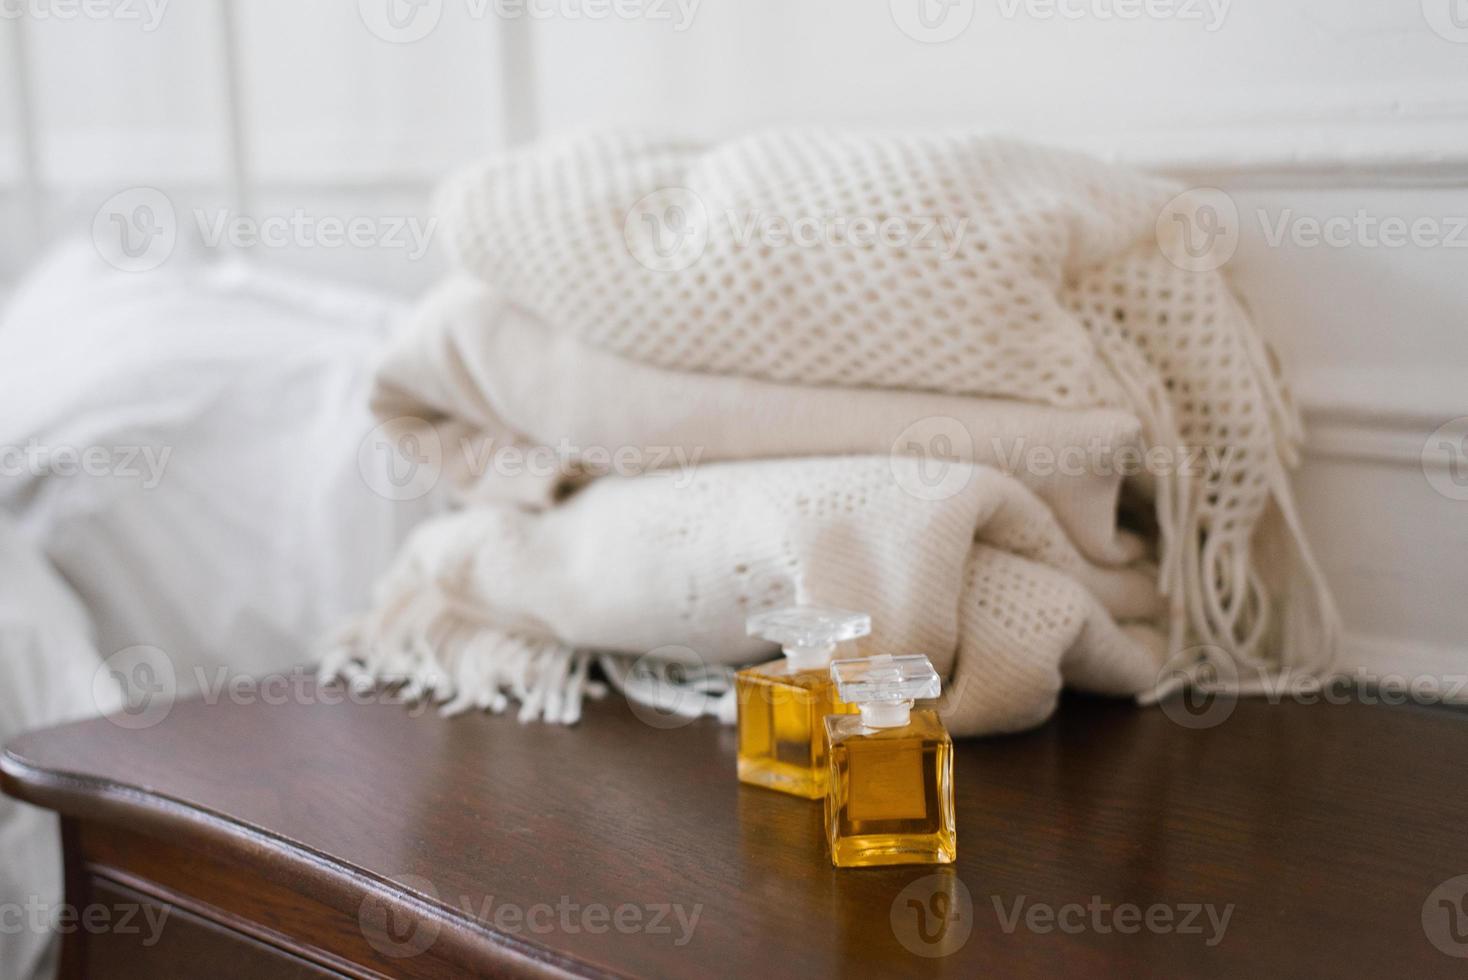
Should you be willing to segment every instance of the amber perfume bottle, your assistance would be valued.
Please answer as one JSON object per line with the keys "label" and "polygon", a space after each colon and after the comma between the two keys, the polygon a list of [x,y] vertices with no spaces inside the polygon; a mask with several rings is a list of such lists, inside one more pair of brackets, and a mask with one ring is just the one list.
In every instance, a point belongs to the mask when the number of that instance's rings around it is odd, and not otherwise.
{"label": "amber perfume bottle", "polygon": [[952,863],[956,857],[956,834],[952,772],[952,740],[934,710],[913,708],[914,700],[938,697],[941,682],[927,657],[885,655],[866,659],[836,661],[830,668],[840,699],[859,708],[859,713],[828,717],[824,722],[828,741],[830,775],[825,807],[828,843],[832,861],[837,867]]}
{"label": "amber perfume bottle", "polygon": [[828,666],[837,644],[869,634],[870,618],[865,614],[812,606],[800,606],[752,615],[747,622],[747,632],[782,645],[783,658],[740,671],[736,676],[739,739],[738,774],[740,781],[811,799],[824,797],[828,775],[823,719],[828,715],[856,710],[838,702]]}

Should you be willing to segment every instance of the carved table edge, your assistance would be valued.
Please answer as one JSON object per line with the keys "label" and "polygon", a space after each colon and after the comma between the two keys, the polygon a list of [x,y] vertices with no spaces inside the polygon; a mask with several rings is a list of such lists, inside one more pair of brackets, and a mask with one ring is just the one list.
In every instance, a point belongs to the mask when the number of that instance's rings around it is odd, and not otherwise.
{"label": "carved table edge", "polygon": [[27,733],[0,749],[0,792],[67,817],[108,824],[177,843],[219,847],[248,860],[255,867],[292,877],[291,888],[341,910],[360,908],[370,898],[389,911],[415,917],[430,917],[440,924],[439,936],[473,956],[521,976],[621,978],[622,974],[548,949],[463,916],[460,911],[358,867],[337,860],[301,842],[229,816],[126,783],[55,769],[28,761],[21,753],[22,745],[33,733]]}

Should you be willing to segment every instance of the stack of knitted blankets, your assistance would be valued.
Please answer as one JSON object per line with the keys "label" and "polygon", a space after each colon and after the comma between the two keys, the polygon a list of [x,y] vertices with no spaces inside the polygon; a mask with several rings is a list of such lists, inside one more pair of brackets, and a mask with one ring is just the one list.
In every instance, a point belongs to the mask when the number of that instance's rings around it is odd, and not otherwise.
{"label": "stack of knitted blankets", "polygon": [[870,650],[927,653],[946,680],[941,712],[958,736],[1037,725],[1052,711],[1061,686],[1144,698],[1203,677],[1238,680],[1320,669],[1333,652],[1336,613],[1298,528],[1286,476],[1299,431],[1272,357],[1222,275],[1170,260],[1174,223],[1159,220],[1177,187],[1076,155],[980,137],[774,132],[711,147],[624,134],[592,134],[502,155],[447,181],[438,206],[456,272],[428,296],[380,369],[373,407],[390,432],[463,489],[463,506],[420,527],[379,586],[374,608],[330,640],[322,672],[360,682],[403,681],[450,711],[518,703],[521,717],[574,722],[586,692],[601,690],[593,664],[637,699],[668,664],[697,710],[719,711],[722,667],[767,659],[775,651],[744,634],[748,613],[792,603],[822,603],[871,613]]}

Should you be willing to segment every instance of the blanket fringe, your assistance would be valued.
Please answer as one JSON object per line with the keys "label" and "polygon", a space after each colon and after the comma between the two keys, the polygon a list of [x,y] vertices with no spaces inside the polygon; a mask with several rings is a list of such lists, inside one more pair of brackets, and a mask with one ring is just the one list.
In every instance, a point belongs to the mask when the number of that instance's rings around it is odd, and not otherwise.
{"label": "blanket fringe", "polygon": [[602,654],[598,660],[610,682],[633,702],[669,718],[690,720],[709,715],[726,724],[733,724],[738,716],[732,669],[721,665],[691,665],[646,657],[634,658],[628,655]]}
{"label": "blanket fringe", "polygon": [[317,677],[322,684],[343,683],[361,695],[375,690],[390,692],[396,702],[437,704],[439,715],[449,717],[474,709],[500,714],[517,702],[519,722],[541,721],[569,725],[580,721],[584,699],[606,697],[609,685],[589,676],[595,662],[613,686],[634,703],[687,720],[707,714],[731,725],[736,715],[731,671],[721,667],[691,667],[629,654],[578,650],[556,640],[490,627],[439,590],[406,587],[338,631],[321,648]]}
{"label": "blanket fringe", "polygon": [[437,589],[405,589],[379,602],[376,609],[339,630],[322,648],[317,676],[322,683],[342,682],[361,694],[374,689],[391,691],[398,701],[437,704],[440,715],[451,716],[473,709],[502,713],[514,702],[519,703],[518,720],[573,724],[580,719],[584,697],[603,698],[607,686],[588,677],[592,656],[554,640],[489,628],[465,615],[465,611]]}
{"label": "blanket fringe", "polygon": [[[1277,437],[1269,478],[1269,492],[1287,530],[1293,563],[1286,594],[1275,603],[1254,559],[1251,538],[1204,527],[1198,499],[1205,486],[1180,469],[1157,477],[1155,504],[1160,536],[1159,588],[1169,603],[1169,650],[1175,655],[1190,649],[1199,652],[1189,668],[1165,673],[1156,686],[1137,695],[1138,703],[1153,704],[1186,687],[1251,696],[1308,684],[1333,671],[1341,627],[1337,609],[1299,521],[1286,469],[1297,461],[1302,429],[1298,414],[1281,387],[1262,340],[1244,330],[1251,370],[1264,394]],[[1180,447],[1182,438],[1168,397],[1132,347],[1102,336],[1097,346],[1143,424],[1144,437],[1151,446]],[[1222,671],[1211,660],[1221,655],[1230,661]],[[1283,622],[1275,622],[1277,607],[1283,608]]]}

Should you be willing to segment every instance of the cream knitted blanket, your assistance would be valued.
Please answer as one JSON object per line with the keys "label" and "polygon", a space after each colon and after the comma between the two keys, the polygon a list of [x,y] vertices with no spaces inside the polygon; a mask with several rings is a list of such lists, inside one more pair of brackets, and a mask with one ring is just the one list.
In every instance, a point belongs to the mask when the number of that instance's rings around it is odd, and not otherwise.
{"label": "cream knitted blanket", "polygon": [[453,710],[521,703],[521,716],[575,721],[593,657],[636,698],[681,662],[678,711],[728,710],[715,666],[759,660],[772,652],[742,633],[747,613],[792,602],[818,602],[871,611],[874,649],[926,652],[949,681],[941,709],[957,735],[1017,729],[1044,719],[1063,684],[1111,694],[1155,694],[1222,663],[1229,678],[1324,666],[1334,648],[1336,612],[1297,525],[1286,476],[1299,430],[1268,351],[1221,275],[1174,266],[1159,216],[1176,187],[1074,155],[990,139],[776,132],[710,148],[619,134],[586,136],[502,156],[448,181],[439,207],[458,274],[430,295],[381,369],[373,409],[405,434],[434,441],[467,504],[418,530],[380,586],[376,607],[333,639],[322,666],[324,675],[404,680]]}

